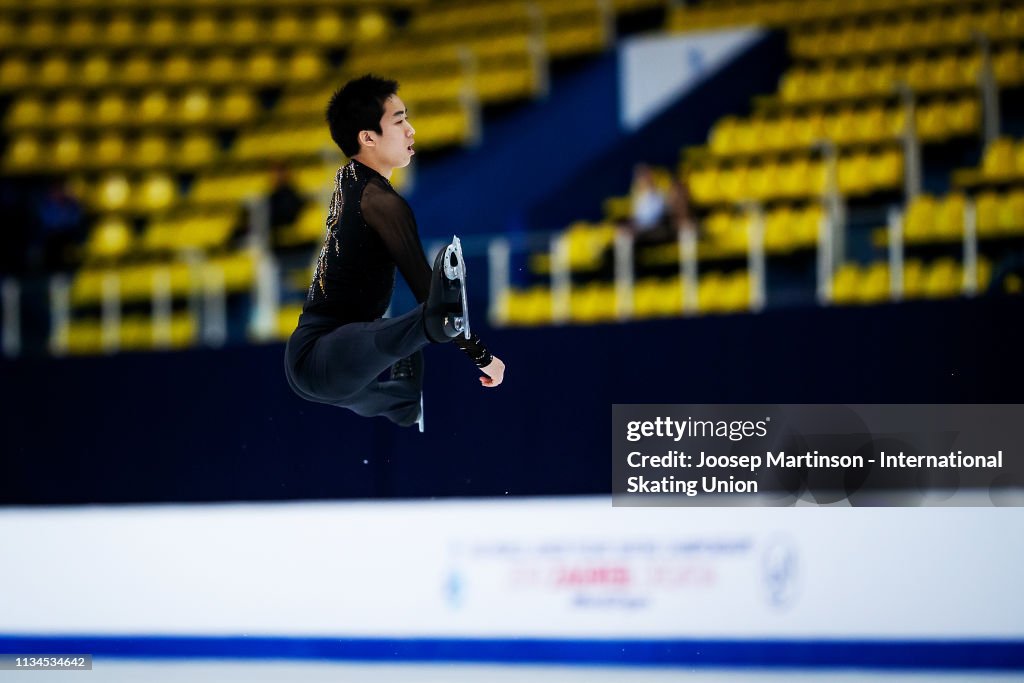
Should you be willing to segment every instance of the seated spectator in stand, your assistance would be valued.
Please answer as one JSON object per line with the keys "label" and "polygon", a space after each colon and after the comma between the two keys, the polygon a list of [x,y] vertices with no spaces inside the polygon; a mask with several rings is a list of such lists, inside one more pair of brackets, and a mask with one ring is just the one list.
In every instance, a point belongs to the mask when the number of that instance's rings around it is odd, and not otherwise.
{"label": "seated spectator in stand", "polygon": [[674,178],[668,194],[668,204],[669,224],[672,229],[670,239],[677,239],[680,234],[686,231],[691,231],[697,234],[698,226],[690,201],[690,191],[686,179]]}
{"label": "seated spectator in stand", "polygon": [[79,202],[70,192],[62,181],[54,181],[35,207],[43,258],[43,266],[48,271],[63,271],[72,269],[77,261],[76,247],[83,239],[83,229],[82,210]]}
{"label": "seated spectator in stand", "polygon": [[655,242],[663,240],[670,229],[666,194],[657,185],[651,168],[645,164],[637,164],[634,169],[634,177],[631,189],[631,215],[627,228],[637,242]]}
{"label": "seated spectator in stand", "polygon": [[281,232],[295,223],[304,205],[305,201],[293,183],[288,168],[283,163],[274,167],[273,188],[268,198],[269,210],[269,224],[274,248],[281,248],[280,238]]}

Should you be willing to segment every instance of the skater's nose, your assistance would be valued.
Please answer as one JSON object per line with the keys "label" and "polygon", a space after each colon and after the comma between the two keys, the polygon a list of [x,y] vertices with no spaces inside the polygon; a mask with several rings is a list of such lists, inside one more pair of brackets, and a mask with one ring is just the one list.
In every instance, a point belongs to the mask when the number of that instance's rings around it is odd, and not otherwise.
{"label": "skater's nose", "polygon": [[415,135],[415,130],[412,125],[412,124],[407,121],[406,120],[407,132],[407,137],[411,137]]}

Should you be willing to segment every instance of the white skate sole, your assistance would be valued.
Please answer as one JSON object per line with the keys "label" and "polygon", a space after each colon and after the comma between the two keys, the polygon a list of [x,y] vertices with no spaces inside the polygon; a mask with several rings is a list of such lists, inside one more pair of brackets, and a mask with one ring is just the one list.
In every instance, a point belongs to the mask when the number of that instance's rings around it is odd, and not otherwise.
{"label": "white skate sole", "polygon": [[[458,280],[461,288],[462,316],[455,318],[454,323],[456,329],[462,332],[466,339],[470,339],[471,335],[469,317],[466,284],[466,270],[459,238],[453,235],[452,243],[446,247],[444,259],[444,273],[446,278],[450,280]],[[454,254],[456,263],[453,267],[451,262]]]}

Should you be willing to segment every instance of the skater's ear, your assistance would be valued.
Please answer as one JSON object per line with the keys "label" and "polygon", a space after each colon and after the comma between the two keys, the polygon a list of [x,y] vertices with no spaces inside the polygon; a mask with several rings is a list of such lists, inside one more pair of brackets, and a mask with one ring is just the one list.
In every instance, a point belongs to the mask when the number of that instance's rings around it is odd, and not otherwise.
{"label": "skater's ear", "polygon": [[363,130],[359,132],[359,141],[363,147],[375,147],[376,145],[375,135],[373,131],[367,130]]}

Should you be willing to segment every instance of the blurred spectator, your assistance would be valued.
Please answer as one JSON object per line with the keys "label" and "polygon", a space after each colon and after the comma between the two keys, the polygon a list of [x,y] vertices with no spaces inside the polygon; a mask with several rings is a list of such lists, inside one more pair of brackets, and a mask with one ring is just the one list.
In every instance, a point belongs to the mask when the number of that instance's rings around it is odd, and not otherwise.
{"label": "blurred spectator", "polygon": [[280,238],[281,232],[294,224],[298,217],[305,202],[293,183],[289,170],[285,164],[278,164],[274,169],[274,173],[272,189],[268,199],[269,205],[269,225],[271,233],[273,246],[278,249],[281,245]]}
{"label": "blurred spectator", "polygon": [[668,207],[669,223],[672,229],[671,239],[677,238],[679,233],[686,231],[692,231],[696,233],[699,227],[691,206],[688,182],[684,179],[674,178],[668,194]]}
{"label": "blurred spectator", "polygon": [[651,167],[641,163],[634,166],[634,175],[631,191],[631,214],[628,228],[638,242],[658,241],[663,238],[670,227],[666,194],[657,186]]}
{"label": "blurred spectator", "polygon": [[42,248],[43,266],[47,271],[61,271],[73,268],[77,260],[76,247],[83,241],[83,217],[80,203],[70,192],[63,181],[54,181],[35,207],[40,239]]}

